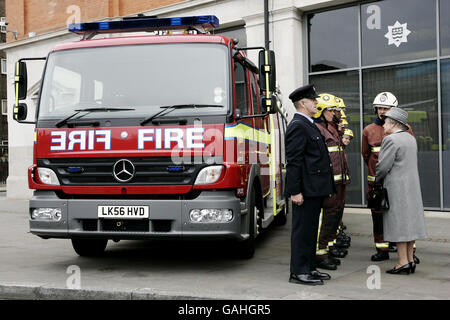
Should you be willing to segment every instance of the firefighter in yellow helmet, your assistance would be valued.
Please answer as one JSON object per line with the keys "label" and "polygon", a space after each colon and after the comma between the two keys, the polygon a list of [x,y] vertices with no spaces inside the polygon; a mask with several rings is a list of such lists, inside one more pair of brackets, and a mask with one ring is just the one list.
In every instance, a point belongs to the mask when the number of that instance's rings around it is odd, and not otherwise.
{"label": "firefighter in yellow helmet", "polygon": [[[342,210],[340,213],[340,220],[339,225],[335,228],[337,228],[336,233],[332,239],[330,239],[329,246],[331,247],[333,246],[339,248],[345,249],[349,247],[351,242],[351,238],[345,234],[344,229],[346,229],[345,225],[343,225],[342,220],[344,208],[344,205],[342,205]],[[346,119],[347,118],[345,112],[346,106],[343,99],[341,97],[335,96],[336,107],[334,110],[335,116],[334,120],[337,125],[339,134],[343,137],[346,128],[348,128],[348,123]],[[345,155],[345,162],[348,168],[346,153]],[[345,145],[342,140],[343,146],[345,150]]]}
{"label": "firefighter in yellow helmet", "polygon": [[344,130],[347,126],[348,128],[348,123],[346,117],[347,119],[345,112],[346,106],[343,99],[339,97],[336,96],[335,98],[337,105],[336,112],[336,116],[339,121],[339,130],[342,136],[344,132]]}
{"label": "firefighter in yellow helmet", "polygon": [[353,138],[354,138],[354,135],[352,130],[348,128],[345,128],[344,131],[344,133],[342,137],[343,144],[346,146],[348,146]]}
{"label": "firefighter in yellow helmet", "polygon": [[338,131],[338,120],[335,114],[335,110],[337,105],[334,95],[325,93],[319,95],[316,114],[314,116],[314,120],[315,124],[324,137],[329,153],[332,164],[336,193],[331,196],[326,198],[323,203],[318,233],[318,241],[316,251],[316,263],[317,267],[329,270],[336,270],[340,262],[338,258],[343,258],[348,254],[347,250],[335,247],[329,249],[330,240],[336,236],[336,232],[340,219],[340,215],[345,199],[345,185],[349,183],[348,168],[345,156],[341,137]]}

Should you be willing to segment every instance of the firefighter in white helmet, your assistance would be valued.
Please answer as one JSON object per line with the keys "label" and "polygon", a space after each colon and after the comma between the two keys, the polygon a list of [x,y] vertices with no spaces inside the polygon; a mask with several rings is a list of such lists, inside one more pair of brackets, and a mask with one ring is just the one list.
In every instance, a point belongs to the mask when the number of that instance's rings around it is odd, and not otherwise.
{"label": "firefighter in white helmet", "polygon": [[[365,127],[363,131],[361,144],[362,146],[362,155],[365,162],[368,167],[368,187],[366,191],[366,196],[375,185],[376,166],[382,141],[385,135],[383,127],[384,121],[384,114],[392,107],[398,107],[398,101],[394,94],[386,91],[378,94],[373,101],[373,109],[377,116],[374,122]],[[382,211],[377,211],[371,208],[372,214],[374,240],[377,252],[371,256],[371,261],[381,261],[389,259],[389,255],[390,243],[384,241],[383,232],[383,226]],[[408,127],[408,132],[414,136],[414,135],[410,127]],[[415,262],[420,261],[414,256]]]}

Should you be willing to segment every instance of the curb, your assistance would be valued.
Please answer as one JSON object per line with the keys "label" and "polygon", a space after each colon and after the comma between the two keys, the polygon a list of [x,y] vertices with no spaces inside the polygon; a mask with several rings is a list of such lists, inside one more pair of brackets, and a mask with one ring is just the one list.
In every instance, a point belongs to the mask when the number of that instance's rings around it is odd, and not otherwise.
{"label": "curb", "polygon": [[4,285],[0,284],[0,299],[11,300],[166,300],[170,301],[175,300],[282,300],[286,299],[291,300],[321,300],[336,299],[330,296],[306,291],[302,290],[279,299],[265,296],[237,295],[225,295],[221,296],[216,294],[208,295],[201,295],[194,293],[184,293],[164,291],[156,291],[150,288],[140,288],[133,290],[119,290],[77,289],[57,288],[35,284],[23,285]]}
{"label": "curb", "polygon": [[[89,289],[77,289],[57,288],[35,285],[0,285],[0,299],[15,300],[205,300],[232,299],[229,297],[210,297],[193,294],[189,294],[165,292],[156,292],[148,288],[132,290],[118,291],[112,291]],[[253,299],[257,299],[255,296]]]}

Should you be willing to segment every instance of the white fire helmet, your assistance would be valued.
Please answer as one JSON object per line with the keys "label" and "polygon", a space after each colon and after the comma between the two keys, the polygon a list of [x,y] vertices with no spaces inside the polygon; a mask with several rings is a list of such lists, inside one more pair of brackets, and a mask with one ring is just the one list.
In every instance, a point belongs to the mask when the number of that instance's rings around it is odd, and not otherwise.
{"label": "white fire helmet", "polygon": [[373,102],[373,107],[376,113],[376,108],[379,106],[389,108],[398,106],[398,101],[397,99],[392,93],[388,92],[380,92],[375,98]]}

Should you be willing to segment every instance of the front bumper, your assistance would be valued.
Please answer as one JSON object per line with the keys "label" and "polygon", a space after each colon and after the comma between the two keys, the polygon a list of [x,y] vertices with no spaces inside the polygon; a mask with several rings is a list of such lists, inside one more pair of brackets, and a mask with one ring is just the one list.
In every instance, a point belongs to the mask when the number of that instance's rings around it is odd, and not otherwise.
{"label": "front bumper", "polygon": [[[204,191],[194,200],[177,200],[109,199],[59,199],[54,192],[42,191],[36,191],[30,202],[30,232],[43,238],[104,238],[117,240],[128,239],[194,239],[198,238],[205,239],[234,239],[240,241],[247,239],[249,235],[243,230],[247,230],[246,225],[246,211],[242,204],[232,191]],[[97,215],[97,207],[102,206],[135,206],[144,205],[149,207],[150,215],[149,219],[99,219]],[[227,223],[192,223],[188,217],[191,209],[207,208],[216,209],[227,208],[233,210],[233,220]],[[62,216],[60,221],[38,221],[31,219],[31,212],[36,208],[48,208],[62,208]]]}

